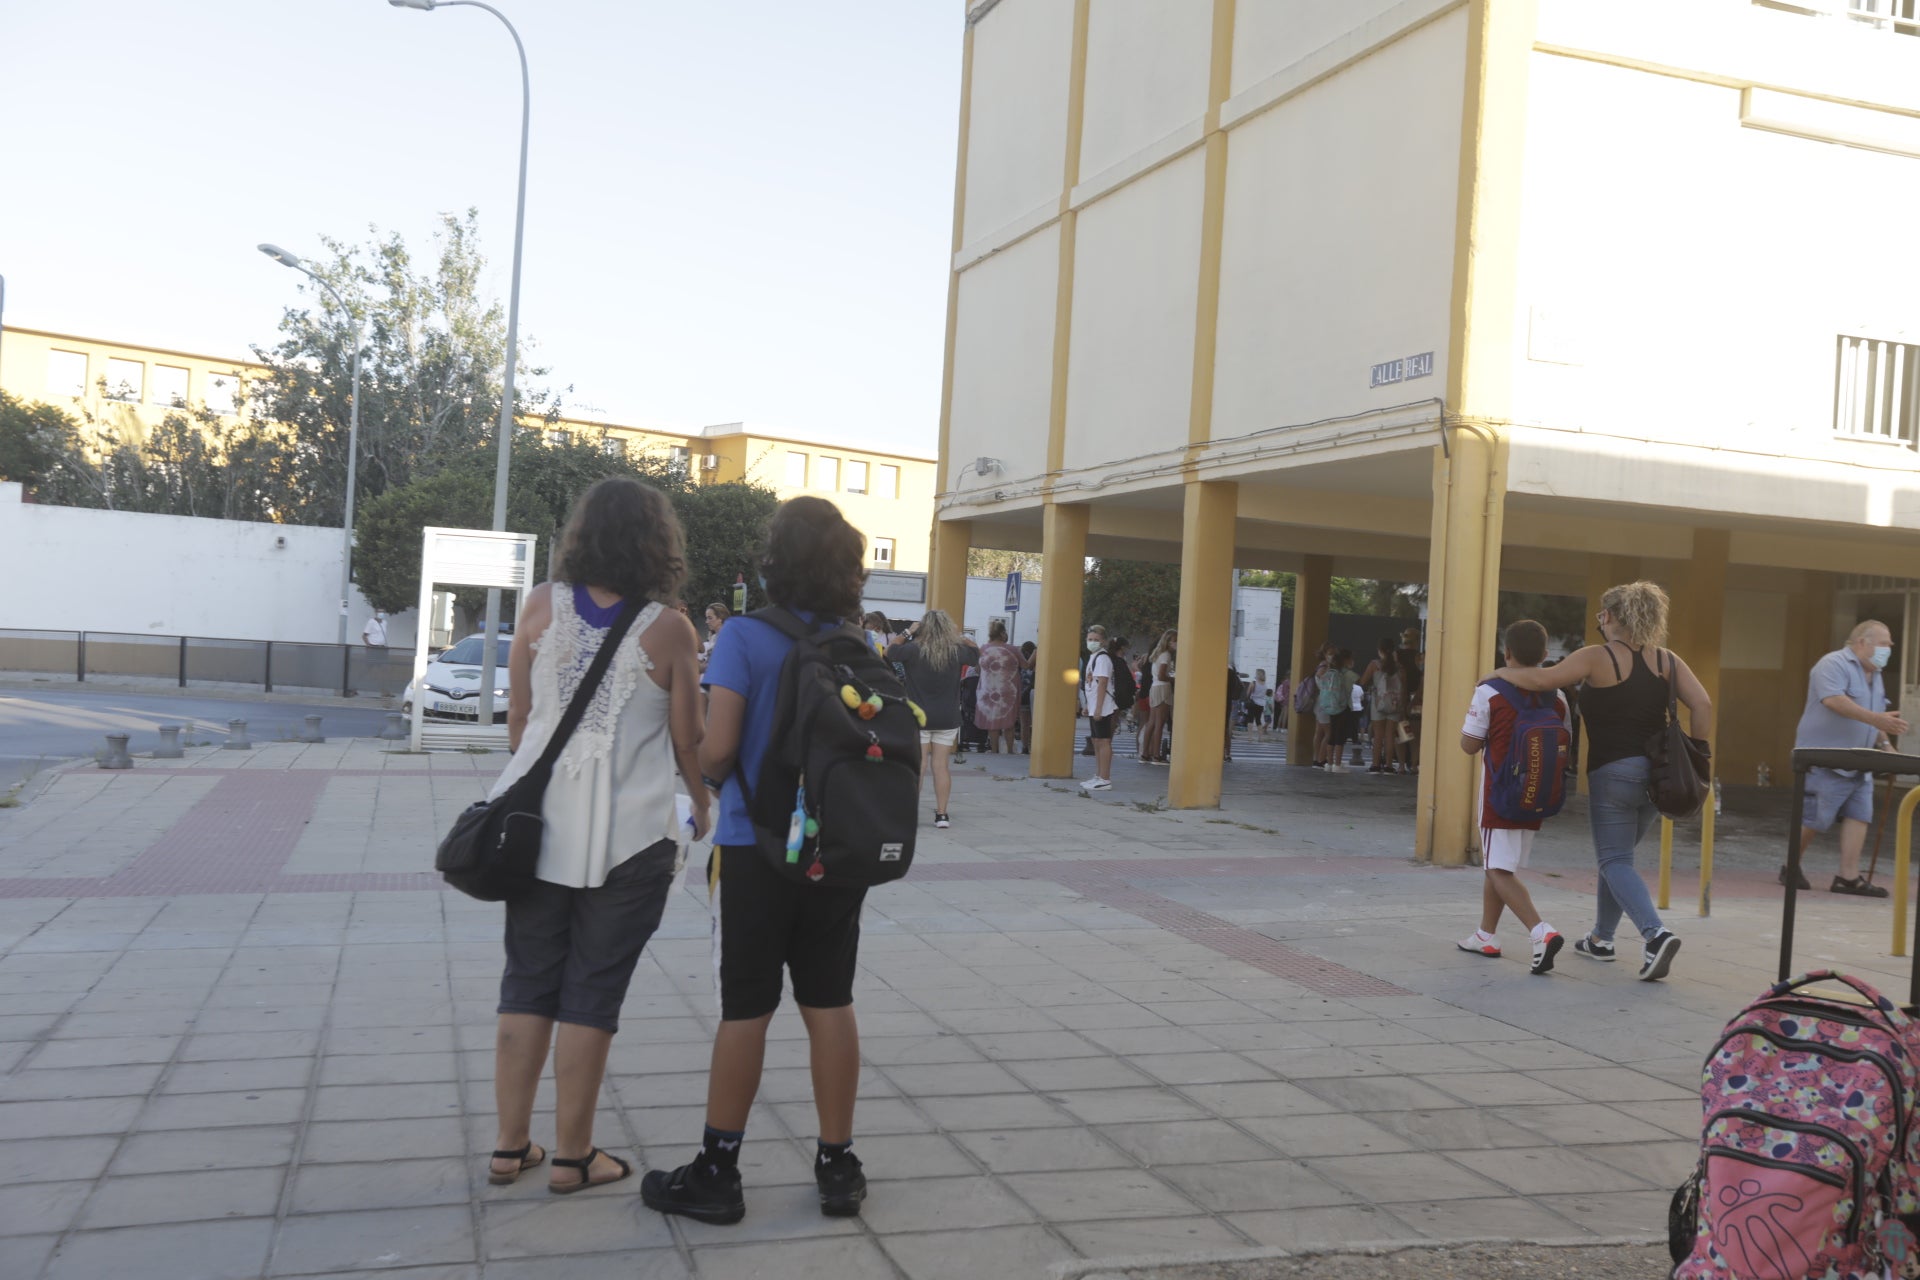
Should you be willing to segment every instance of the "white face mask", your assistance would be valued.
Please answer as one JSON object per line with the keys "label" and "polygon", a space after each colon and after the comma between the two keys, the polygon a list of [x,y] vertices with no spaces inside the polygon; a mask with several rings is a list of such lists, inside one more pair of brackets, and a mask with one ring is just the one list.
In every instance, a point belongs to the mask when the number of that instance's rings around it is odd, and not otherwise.
{"label": "white face mask", "polygon": [[1086,648],[1089,653],[1098,653],[1102,647],[1101,641],[1094,639],[1090,639],[1086,641]]}

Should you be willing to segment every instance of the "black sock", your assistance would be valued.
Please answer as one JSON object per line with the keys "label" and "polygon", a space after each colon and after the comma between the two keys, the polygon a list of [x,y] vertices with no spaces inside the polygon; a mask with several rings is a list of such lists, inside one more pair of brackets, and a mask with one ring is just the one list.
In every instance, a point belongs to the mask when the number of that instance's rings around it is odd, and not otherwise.
{"label": "black sock", "polygon": [[707,1125],[704,1130],[703,1145],[700,1160],[709,1172],[737,1169],[744,1131],[733,1132],[719,1130]]}
{"label": "black sock", "polygon": [[851,1153],[852,1143],[851,1139],[846,1142],[830,1144],[824,1141],[818,1141],[818,1164],[825,1165],[831,1163]]}

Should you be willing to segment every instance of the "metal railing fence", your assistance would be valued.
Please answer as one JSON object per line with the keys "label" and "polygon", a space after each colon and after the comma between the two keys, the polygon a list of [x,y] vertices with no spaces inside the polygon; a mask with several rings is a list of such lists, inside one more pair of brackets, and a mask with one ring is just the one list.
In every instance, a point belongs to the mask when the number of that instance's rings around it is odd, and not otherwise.
{"label": "metal railing fence", "polygon": [[412,651],[349,645],[87,631],[0,629],[0,672],[56,675],[84,683],[91,678],[131,678],[173,682],[183,689],[195,684],[260,687],[265,692],[290,691],[397,696],[412,677]]}

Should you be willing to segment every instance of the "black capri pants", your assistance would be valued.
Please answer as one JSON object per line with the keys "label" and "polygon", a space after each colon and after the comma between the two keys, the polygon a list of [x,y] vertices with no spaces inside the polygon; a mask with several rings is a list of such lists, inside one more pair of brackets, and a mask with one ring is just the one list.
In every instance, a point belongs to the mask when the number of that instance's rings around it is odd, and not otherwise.
{"label": "black capri pants", "polygon": [[716,846],[709,860],[709,892],[713,895],[714,943],[722,1020],[751,1020],[774,1013],[782,999],[783,969],[791,976],[794,1000],[804,1008],[829,1009],[850,1006],[857,959],[861,910],[867,890],[796,883],[778,875],[758,849],[750,846]]}
{"label": "black capri pants", "polygon": [[620,1009],[641,952],[660,923],[678,859],[676,841],[664,838],[616,866],[599,888],[573,888],[536,880],[532,888],[507,902],[505,933],[506,963],[497,1013],[530,1014],[616,1033]]}

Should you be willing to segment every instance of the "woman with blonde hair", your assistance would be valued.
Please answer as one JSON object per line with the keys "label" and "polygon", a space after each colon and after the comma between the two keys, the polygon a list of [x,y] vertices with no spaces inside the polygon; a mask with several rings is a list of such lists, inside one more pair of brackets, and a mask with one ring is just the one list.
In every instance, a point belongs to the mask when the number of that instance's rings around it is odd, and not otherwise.
{"label": "woman with blonde hair", "polygon": [[1663,925],[1645,883],[1634,866],[1635,850],[1659,818],[1646,790],[1651,766],[1646,744],[1665,727],[1670,683],[1688,710],[1691,736],[1704,741],[1712,737],[1713,707],[1705,688],[1678,655],[1662,647],[1667,635],[1669,600],[1657,583],[1638,581],[1615,586],[1603,594],[1596,621],[1605,643],[1582,648],[1552,667],[1504,667],[1495,674],[1522,690],[1555,691],[1585,681],[1580,703],[1588,738],[1589,814],[1599,872],[1597,920],[1588,935],[1574,942],[1575,951],[1591,960],[1615,961],[1614,933],[1623,911],[1644,936],[1641,981],[1656,981],[1667,976],[1681,940]]}
{"label": "woman with blonde hair", "polygon": [[1164,764],[1168,761],[1162,751],[1163,736],[1171,719],[1173,707],[1178,630],[1170,628],[1165,631],[1148,659],[1149,687],[1148,693],[1149,711],[1146,724],[1140,735],[1140,761],[1148,763]]}
{"label": "woman with blonde hair", "polygon": [[922,779],[930,771],[934,777],[936,828],[950,829],[948,809],[951,792],[950,760],[960,731],[960,688],[965,666],[980,660],[979,646],[963,635],[945,610],[928,611],[908,639],[889,648],[887,657],[903,669],[908,693],[926,715],[921,734],[923,752]]}

